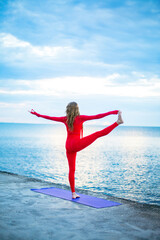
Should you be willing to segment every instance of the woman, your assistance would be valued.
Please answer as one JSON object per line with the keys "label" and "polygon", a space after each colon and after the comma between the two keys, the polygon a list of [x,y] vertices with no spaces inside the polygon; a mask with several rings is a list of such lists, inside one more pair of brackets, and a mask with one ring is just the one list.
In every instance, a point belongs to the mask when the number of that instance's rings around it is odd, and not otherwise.
{"label": "woman", "polygon": [[[93,143],[96,139],[106,135],[108,134],[115,128],[119,125],[123,123],[122,117],[121,116],[121,112],[117,110],[104,113],[96,115],[89,116],[85,115],[80,115],[78,104],[76,102],[72,102],[67,105],[66,110],[66,116],[60,117],[52,117],[44,115],[39,114],[32,109],[29,113],[36,115],[37,117],[41,117],[47,119],[64,123],[66,127],[67,131],[66,148],[66,153],[68,161],[69,167],[69,176],[68,174],[70,186],[72,193],[72,198],[74,199],[80,197],[80,196],[75,193],[75,172],[76,156],[78,151],[80,151],[88,146]],[[83,136],[83,123],[88,120],[99,119],[112,114],[118,114],[118,118],[116,122],[100,131],[98,131],[88,136],[84,137]]]}

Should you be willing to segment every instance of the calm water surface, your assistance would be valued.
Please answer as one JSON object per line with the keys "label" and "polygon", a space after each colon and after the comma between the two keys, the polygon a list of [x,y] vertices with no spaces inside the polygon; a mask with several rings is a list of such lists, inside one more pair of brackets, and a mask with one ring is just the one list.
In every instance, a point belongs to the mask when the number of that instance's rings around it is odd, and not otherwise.
{"label": "calm water surface", "polygon": [[[107,136],[99,139],[90,146],[82,151],[78,153],[76,165],[76,188],[87,189],[113,196],[124,198],[150,204],[160,205],[160,159],[159,155],[160,151],[160,127],[123,127],[117,128]],[[0,123],[0,170],[42,179],[47,181],[69,185],[68,180],[68,163],[65,154],[65,140],[66,136],[65,125],[22,124]],[[84,136],[103,128],[102,126],[94,126],[84,125]]]}

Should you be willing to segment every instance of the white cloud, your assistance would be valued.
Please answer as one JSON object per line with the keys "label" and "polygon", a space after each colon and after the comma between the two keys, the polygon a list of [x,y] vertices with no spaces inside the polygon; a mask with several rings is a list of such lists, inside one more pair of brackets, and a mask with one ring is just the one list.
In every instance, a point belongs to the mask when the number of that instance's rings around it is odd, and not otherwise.
{"label": "white cloud", "polygon": [[28,42],[24,41],[21,40],[10,34],[4,33],[0,33],[0,43],[1,57],[1,61],[5,60],[4,61],[13,65],[31,65],[38,61],[38,62],[42,61],[43,64],[44,60],[46,62],[50,62],[55,59],[59,59],[63,58],[64,59],[68,59],[77,55],[79,51],[76,49],[70,46],[35,46]]}
{"label": "white cloud", "polygon": [[[104,77],[90,77],[86,76],[84,77],[74,76],[76,77],[71,76],[54,78],[48,79],[32,80],[16,80],[14,84],[17,87],[13,90],[7,89],[7,87],[0,89],[0,94],[19,95],[31,95],[54,96],[63,96],[88,95],[103,94],[108,96],[112,96],[119,97],[117,96],[130,97],[136,97],[140,98],[147,97],[160,97],[160,79],[156,76],[147,78],[141,74],[136,73],[136,75],[142,76],[134,80],[133,76],[121,75],[119,73],[115,73]],[[123,79],[130,78],[132,76],[133,80],[127,83],[123,82]]]}
{"label": "white cloud", "polygon": [[0,40],[1,46],[3,46],[5,48],[16,48],[20,47],[25,48],[30,46],[30,44],[28,42],[17,39],[17,38],[10,34],[1,33],[0,36]]}
{"label": "white cloud", "polygon": [[2,108],[7,109],[7,108],[11,109],[9,108],[14,109],[12,108],[16,109],[23,108],[27,105],[24,103],[12,103],[8,102],[10,103],[4,102],[0,102],[0,106],[1,110]]}

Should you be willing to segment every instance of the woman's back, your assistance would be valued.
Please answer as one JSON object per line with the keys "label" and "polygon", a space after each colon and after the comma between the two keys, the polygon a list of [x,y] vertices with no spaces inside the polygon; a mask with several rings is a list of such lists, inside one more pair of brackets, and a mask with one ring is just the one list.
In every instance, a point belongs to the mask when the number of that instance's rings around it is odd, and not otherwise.
{"label": "woman's back", "polygon": [[68,137],[71,136],[76,135],[78,137],[82,137],[83,129],[83,122],[81,118],[81,116],[76,116],[74,120],[73,126],[73,130],[70,129],[67,123],[66,124],[67,131]]}

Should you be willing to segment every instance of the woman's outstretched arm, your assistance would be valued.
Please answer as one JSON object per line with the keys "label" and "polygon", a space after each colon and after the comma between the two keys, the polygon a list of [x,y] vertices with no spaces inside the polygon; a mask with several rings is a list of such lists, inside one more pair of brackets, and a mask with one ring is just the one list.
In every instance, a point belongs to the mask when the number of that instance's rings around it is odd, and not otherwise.
{"label": "woman's outstretched arm", "polygon": [[64,123],[66,119],[66,117],[55,117],[44,115],[42,115],[36,112],[32,109],[33,110],[29,111],[30,113],[37,116],[38,117],[44,118],[50,120]]}
{"label": "woman's outstretched arm", "polygon": [[98,119],[105,117],[109,115],[116,114],[118,114],[119,110],[113,110],[115,111],[110,111],[108,112],[95,115],[89,115],[91,116],[85,115],[80,115],[81,120],[84,121]]}

